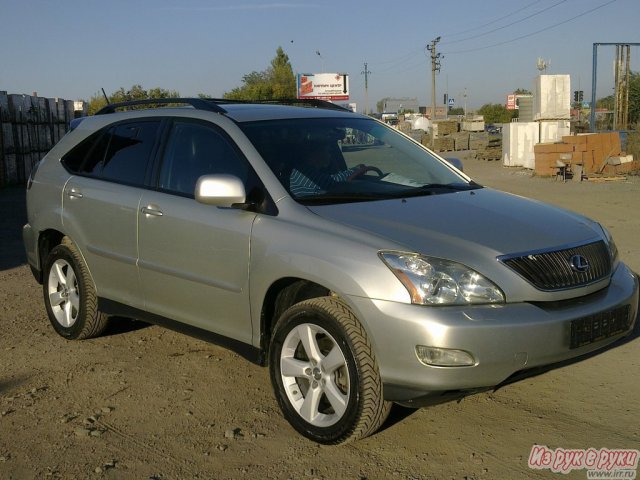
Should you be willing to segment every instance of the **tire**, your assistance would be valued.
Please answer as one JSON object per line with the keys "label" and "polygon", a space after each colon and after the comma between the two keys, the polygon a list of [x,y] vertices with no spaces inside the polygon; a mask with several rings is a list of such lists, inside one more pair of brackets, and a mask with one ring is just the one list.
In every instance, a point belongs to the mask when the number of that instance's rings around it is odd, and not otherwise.
{"label": "tire", "polygon": [[54,247],[49,254],[45,262],[43,288],[44,300],[49,319],[57,333],[67,339],[86,339],[98,336],[103,333],[107,325],[107,316],[99,311],[95,286],[84,261],[78,250],[68,237],[64,237],[61,244]]}
{"label": "tire", "polygon": [[304,301],[294,305],[284,312],[276,324],[270,347],[269,364],[271,380],[277,400],[284,416],[297,431],[308,438],[322,444],[337,444],[362,438],[372,434],[385,422],[392,404],[383,400],[383,388],[373,350],[363,327],[345,303],[333,297],[322,297]]}

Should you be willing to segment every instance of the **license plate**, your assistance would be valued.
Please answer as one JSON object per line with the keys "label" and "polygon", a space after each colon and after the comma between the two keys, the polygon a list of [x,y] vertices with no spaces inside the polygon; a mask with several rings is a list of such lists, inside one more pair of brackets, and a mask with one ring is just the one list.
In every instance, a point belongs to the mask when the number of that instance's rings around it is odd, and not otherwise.
{"label": "license plate", "polygon": [[615,309],[574,320],[571,323],[571,331],[570,348],[572,349],[580,347],[605,339],[623,332],[629,329],[631,325],[630,310],[630,306],[626,305]]}

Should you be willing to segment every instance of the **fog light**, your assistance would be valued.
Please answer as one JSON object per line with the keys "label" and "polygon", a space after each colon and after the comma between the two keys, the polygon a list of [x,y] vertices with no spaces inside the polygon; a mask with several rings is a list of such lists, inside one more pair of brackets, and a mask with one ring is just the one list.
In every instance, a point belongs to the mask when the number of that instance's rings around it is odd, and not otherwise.
{"label": "fog light", "polygon": [[471,366],[475,365],[475,361],[472,355],[468,352],[462,350],[448,349],[435,347],[431,347],[420,345],[416,345],[416,352],[417,356],[422,363],[432,366],[442,366],[446,367],[457,366]]}

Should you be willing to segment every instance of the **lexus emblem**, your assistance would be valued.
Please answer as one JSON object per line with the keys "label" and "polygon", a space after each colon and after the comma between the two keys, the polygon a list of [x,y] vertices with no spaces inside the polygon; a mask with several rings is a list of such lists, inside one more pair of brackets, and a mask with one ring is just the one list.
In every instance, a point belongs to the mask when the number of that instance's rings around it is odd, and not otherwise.
{"label": "lexus emblem", "polygon": [[573,271],[581,273],[587,272],[589,270],[590,266],[589,262],[584,256],[580,255],[573,255],[570,259],[570,265]]}

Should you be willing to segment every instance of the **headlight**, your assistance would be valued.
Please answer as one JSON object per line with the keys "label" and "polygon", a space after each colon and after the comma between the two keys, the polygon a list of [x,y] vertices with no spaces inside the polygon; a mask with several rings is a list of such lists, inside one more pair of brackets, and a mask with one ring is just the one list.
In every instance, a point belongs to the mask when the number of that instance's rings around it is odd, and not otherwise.
{"label": "headlight", "polygon": [[454,305],[500,303],[504,303],[504,296],[501,290],[492,282],[477,272],[461,264],[447,260],[408,253],[383,251],[379,253],[380,257],[407,289],[411,297],[412,303],[423,305]]}

